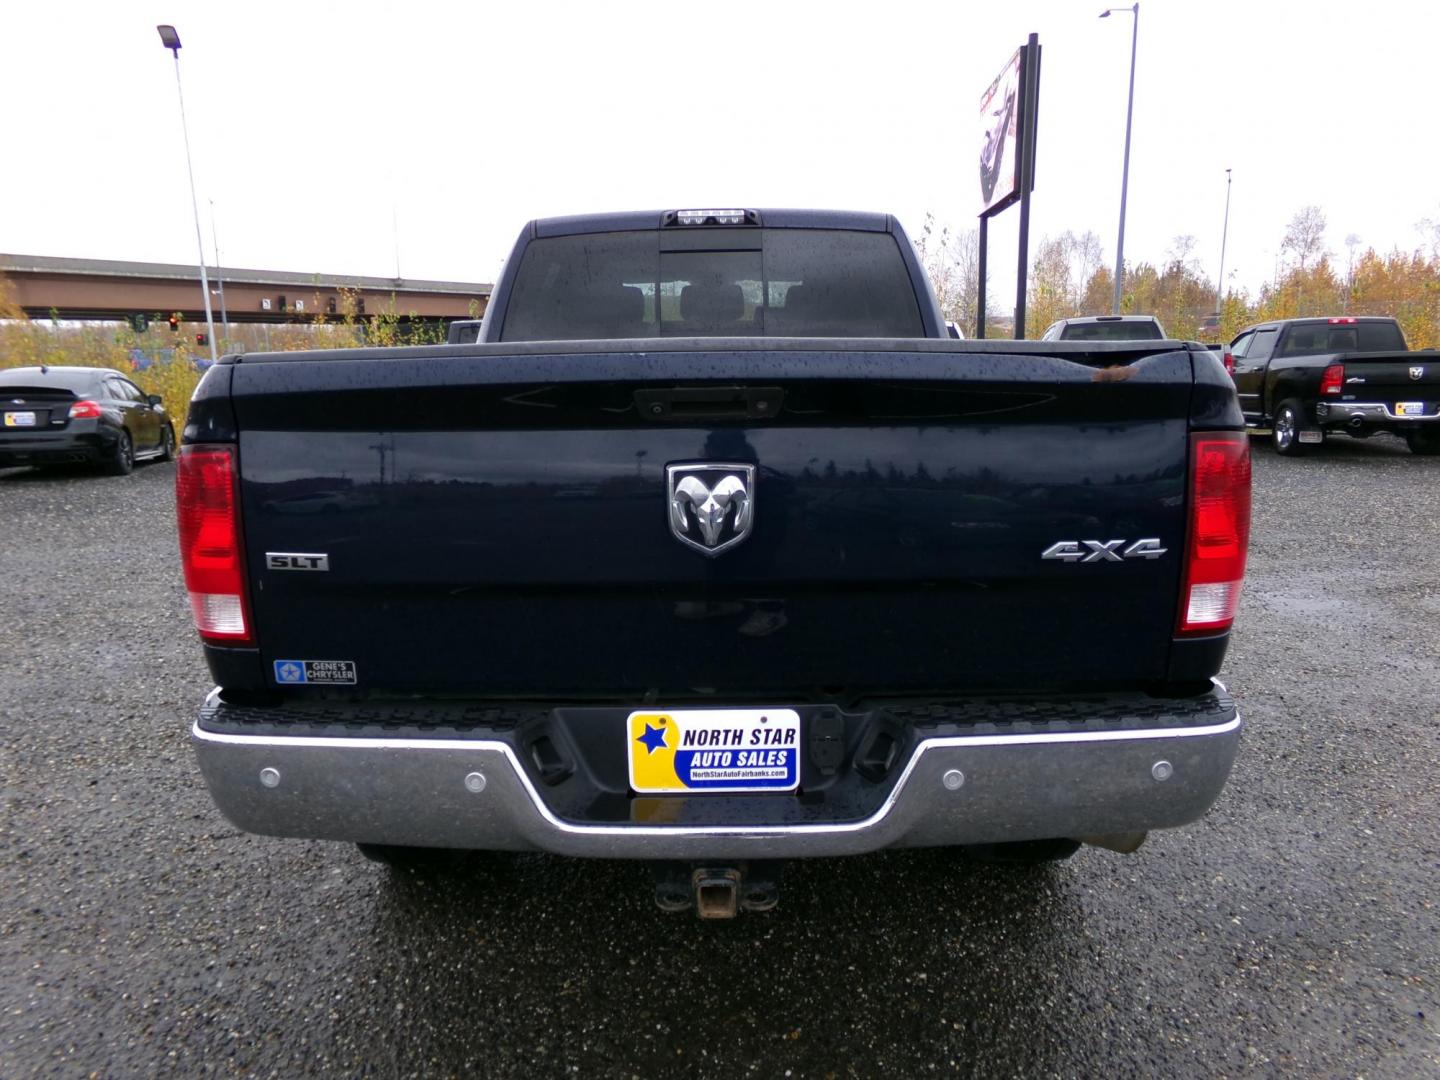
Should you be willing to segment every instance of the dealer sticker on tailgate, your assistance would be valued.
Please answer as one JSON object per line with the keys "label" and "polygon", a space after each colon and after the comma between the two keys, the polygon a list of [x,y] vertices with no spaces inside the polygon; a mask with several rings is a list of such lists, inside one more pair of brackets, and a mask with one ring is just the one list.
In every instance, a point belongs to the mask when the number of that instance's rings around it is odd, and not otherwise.
{"label": "dealer sticker on tailgate", "polygon": [[275,660],[273,664],[275,680],[278,684],[291,685],[314,684],[325,685],[354,685],[357,681],[355,662],[346,660]]}
{"label": "dealer sticker on tailgate", "polygon": [[629,744],[629,776],[632,789],[640,793],[677,793],[701,791],[791,791],[799,786],[800,716],[792,709],[730,709],[716,710],[636,711],[627,720]]}

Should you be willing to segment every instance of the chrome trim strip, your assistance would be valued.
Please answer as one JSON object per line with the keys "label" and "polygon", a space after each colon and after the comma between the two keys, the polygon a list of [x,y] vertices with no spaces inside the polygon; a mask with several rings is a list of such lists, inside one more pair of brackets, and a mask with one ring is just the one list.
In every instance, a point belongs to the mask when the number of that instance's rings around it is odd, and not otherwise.
{"label": "chrome trim strip", "polygon": [[[1226,723],[1201,727],[1128,731],[1033,733],[1007,735],[959,736],[922,740],[881,807],[868,818],[844,823],[777,826],[695,826],[579,825],[556,816],[543,801],[507,743],[493,740],[417,740],[413,739],[252,736],[205,732],[196,720],[191,735],[202,742],[251,747],[399,750],[457,750],[502,754],[523,787],[535,811],[553,828],[567,834],[588,836],[740,837],[753,838],[854,833],[872,829],[890,814],[926,751],[949,748],[1148,741],[1228,735],[1237,732],[1243,724],[1237,707],[1236,717]],[[210,702],[218,692],[218,688],[206,699]]]}

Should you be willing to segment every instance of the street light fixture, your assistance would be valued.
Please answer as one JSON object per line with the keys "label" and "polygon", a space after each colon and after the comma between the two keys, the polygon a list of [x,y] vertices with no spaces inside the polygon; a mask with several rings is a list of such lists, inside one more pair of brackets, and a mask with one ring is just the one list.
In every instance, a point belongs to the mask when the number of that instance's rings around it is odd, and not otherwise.
{"label": "street light fixture", "polygon": [[1133,15],[1132,46],[1123,169],[1116,265],[1114,303],[1113,314],[1120,314],[1123,283],[1123,251],[1128,183],[1128,168],[1130,152],[1133,106],[1136,52],[1138,37],[1138,22],[1139,2],[1128,8],[1111,8],[1100,13],[1099,18],[1106,18],[1116,12],[1129,12]]}
{"label": "street light fixture", "polygon": [[202,290],[207,328],[207,336],[212,364],[217,361],[216,341],[203,244],[188,136],[188,128],[185,115],[178,57],[179,50],[182,46],[178,33],[172,25],[158,25],[157,30],[164,47],[172,51],[174,59],[188,173],[192,198],[192,210],[195,224]]}

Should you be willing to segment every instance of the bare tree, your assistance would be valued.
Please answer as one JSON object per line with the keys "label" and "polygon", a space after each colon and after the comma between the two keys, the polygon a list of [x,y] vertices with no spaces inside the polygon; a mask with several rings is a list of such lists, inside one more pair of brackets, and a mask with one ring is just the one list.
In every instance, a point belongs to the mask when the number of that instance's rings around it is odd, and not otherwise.
{"label": "bare tree", "polygon": [[1028,286],[1028,307],[1034,318],[1035,337],[1054,321],[1079,314],[1085,301],[1087,284],[1100,267],[1103,254],[1098,237],[1090,232],[1077,236],[1069,230],[1055,237],[1042,237],[1035,246]]}
{"label": "bare tree", "polygon": [[1303,208],[1291,219],[1281,245],[1281,252],[1291,256],[1302,273],[1312,263],[1325,254],[1324,236],[1327,224],[1324,214],[1318,206],[1310,205]]}
{"label": "bare tree", "polygon": [[1077,236],[1067,233],[1070,251],[1069,258],[1072,280],[1077,294],[1075,298],[1078,302],[1087,283],[1105,263],[1105,255],[1099,236],[1091,230]]}
{"label": "bare tree", "polygon": [[1428,256],[1431,260],[1440,261],[1440,219],[1427,217],[1418,222],[1416,227],[1422,235]]}
{"label": "bare tree", "polygon": [[1069,308],[1078,308],[1082,303],[1088,283],[1104,264],[1105,254],[1099,238],[1092,230],[1079,235],[1068,230],[1056,236],[1042,237],[1036,245],[1031,271],[1033,291],[1040,291],[1052,297],[1056,303]]}
{"label": "bare tree", "polygon": [[1354,283],[1354,268],[1355,250],[1362,240],[1357,233],[1351,233],[1346,236],[1345,243],[1347,250],[1347,267],[1346,290],[1344,305],[1344,311],[1348,313],[1348,307],[1353,295]]}
{"label": "bare tree", "polygon": [[1197,243],[1196,237],[1192,234],[1176,235],[1172,240],[1169,255],[1172,263],[1187,268],[1191,267],[1193,260],[1192,256]]}
{"label": "bare tree", "polygon": [[968,229],[952,232],[948,225],[938,227],[933,214],[927,212],[920,236],[916,240],[917,254],[930,279],[945,318],[956,323],[968,334],[973,334],[978,313],[979,287],[979,238],[977,229]]}

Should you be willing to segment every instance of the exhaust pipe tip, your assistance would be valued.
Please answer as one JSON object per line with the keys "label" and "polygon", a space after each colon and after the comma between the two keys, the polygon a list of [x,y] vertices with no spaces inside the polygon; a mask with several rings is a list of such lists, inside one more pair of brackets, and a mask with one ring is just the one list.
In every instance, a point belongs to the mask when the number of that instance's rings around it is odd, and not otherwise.
{"label": "exhaust pipe tip", "polygon": [[1363,415],[1357,413],[1350,416],[1347,423],[1351,429],[1358,430],[1363,427],[1365,421]]}

